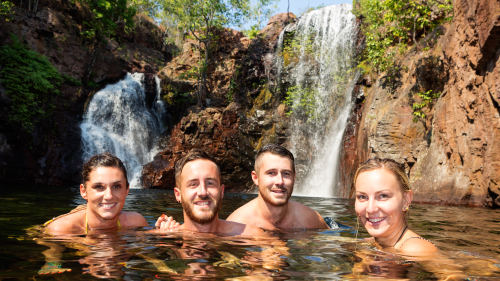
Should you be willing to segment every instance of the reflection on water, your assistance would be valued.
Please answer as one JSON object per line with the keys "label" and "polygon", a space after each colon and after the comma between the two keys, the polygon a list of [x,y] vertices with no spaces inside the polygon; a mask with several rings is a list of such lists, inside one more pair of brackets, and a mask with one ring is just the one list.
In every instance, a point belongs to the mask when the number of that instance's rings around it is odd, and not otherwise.
{"label": "reflection on water", "polygon": [[[104,278],[120,278],[126,280],[188,280],[197,279],[248,280],[268,278],[273,280],[296,279],[369,279],[375,277],[384,279],[436,280],[452,275],[459,279],[476,278],[487,280],[500,280],[500,237],[500,211],[446,206],[412,205],[411,228],[436,243],[444,255],[434,257],[432,262],[412,262],[405,258],[377,251],[370,246],[354,242],[355,214],[351,203],[345,200],[326,198],[294,198],[315,209],[323,216],[333,217],[342,227],[336,230],[314,231],[295,230],[283,233],[272,239],[248,239],[207,235],[186,236],[170,235],[161,236],[149,234],[144,231],[121,231],[117,233],[92,233],[86,236],[33,238],[27,235],[23,229],[68,211],[83,202],[76,189],[47,188],[17,188],[5,189],[0,199],[1,222],[0,239],[0,280],[6,278],[46,280],[50,279],[65,280]],[[172,192],[149,190],[131,190],[125,209],[141,212],[152,226],[160,214],[169,214],[182,221],[182,211]],[[226,194],[220,217],[225,218],[236,208],[253,199],[256,195],[238,194]],[[61,274],[39,275],[39,270],[49,268],[72,269]],[[360,230],[360,235],[366,238],[366,232]]]}

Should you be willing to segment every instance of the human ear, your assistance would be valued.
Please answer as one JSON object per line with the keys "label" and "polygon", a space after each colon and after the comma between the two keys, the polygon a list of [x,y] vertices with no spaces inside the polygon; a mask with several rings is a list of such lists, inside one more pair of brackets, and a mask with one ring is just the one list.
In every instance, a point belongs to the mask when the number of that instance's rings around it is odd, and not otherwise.
{"label": "human ear", "polygon": [[223,183],[221,186],[221,199],[222,199],[224,195],[224,191],[225,187]]}
{"label": "human ear", "polygon": [[88,199],[87,196],[86,189],[84,185],[82,184],[80,184],[80,192],[82,197],[86,200]]}
{"label": "human ear", "polygon": [[126,191],[126,196],[128,196],[130,190],[129,185],[127,182]]}
{"label": "human ear", "polygon": [[177,200],[180,204],[181,200],[181,193],[179,188],[175,187],[174,189],[174,193],[176,198],[176,202]]}
{"label": "human ear", "polygon": [[404,211],[408,210],[409,207],[413,199],[413,191],[410,190],[410,191],[404,193],[404,207],[402,207],[406,210]]}
{"label": "human ear", "polygon": [[258,177],[257,173],[255,172],[257,171],[252,171],[251,173],[252,179],[255,185],[258,186],[259,186]]}

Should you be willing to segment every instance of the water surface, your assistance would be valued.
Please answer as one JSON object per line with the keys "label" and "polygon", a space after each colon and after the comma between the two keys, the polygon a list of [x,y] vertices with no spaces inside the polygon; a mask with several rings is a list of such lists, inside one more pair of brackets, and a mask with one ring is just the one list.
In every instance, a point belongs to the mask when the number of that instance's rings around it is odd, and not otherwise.
{"label": "water surface", "polygon": [[[434,242],[446,255],[438,261],[427,263],[406,262],[403,258],[386,254],[352,242],[355,235],[356,219],[352,204],[349,200],[326,198],[294,197],[293,199],[311,207],[325,217],[331,217],[341,224],[341,229],[320,231],[299,229],[280,234],[276,239],[263,240],[210,236],[183,237],[170,235],[151,235],[144,232],[124,231],[63,238],[58,237],[34,240],[23,229],[35,224],[40,224],[85,202],[76,188],[50,187],[26,187],[12,186],[3,189],[0,199],[1,218],[0,239],[0,280],[16,279],[21,280],[78,280],[104,278],[108,277],[129,280],[160,280],[185,279],[247,280],[268,278],[272,280],[296,279],[311,280],[365,279],[375,277],[383,279],[436,280],[444,273],[431,267],[434,263],[471,279],[482,280],[500,280],[500,210],[415,204],[411,208],[411,229]],[[182,221],[182,210],[170,191],[132,189],[124,209],[141,212],[152,226],[159,215],[164,213]],[[43,253],[53,246],[60,249],[61,267],[72,271],[50,275],[38,275],[39,270],[46,265],[46,257]],[[219,217],[225,218],[236,208],[253,199],[255,195],[226,193]],[[361,228],[359,237],[368,237]]]}

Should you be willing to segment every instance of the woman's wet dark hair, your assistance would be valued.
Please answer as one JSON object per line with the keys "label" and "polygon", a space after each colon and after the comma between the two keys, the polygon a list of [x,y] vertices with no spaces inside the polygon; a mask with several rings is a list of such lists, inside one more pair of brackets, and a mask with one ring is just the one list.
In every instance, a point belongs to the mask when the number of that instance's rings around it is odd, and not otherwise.
{"label": "woman's wet dark hair", "polygon": [[85,187],[85,183],[90,180],[90,173],[95,169],[99,167],[112,167],[117,168],[122,171],[126,180],[126,186],[129,186],[126,169],[123,163],[119,158],[109,152],[105,152],[100,154],[92,156],[86,163],[83,164],[82,177],[82,183]]}

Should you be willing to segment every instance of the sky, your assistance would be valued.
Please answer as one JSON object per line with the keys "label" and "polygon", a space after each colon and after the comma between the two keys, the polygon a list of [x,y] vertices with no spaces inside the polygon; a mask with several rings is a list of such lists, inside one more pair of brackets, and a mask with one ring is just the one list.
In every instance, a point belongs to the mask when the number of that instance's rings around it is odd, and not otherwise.
{"label": "sky", "polygon": [[[294,13],[297,16],[306,11],[312,7],[317,7],[321,5],[327,6],[330,5],[336,5],[344,3],[348,3],[352,5],[352,0],[348,1],[344,0],[290,0],[290,12]],[[276,13],[282,13],[287,11],[288,0],[281,0],[277,3],[278,9]]]}
{"label": "sky", "polygon": [[[299,16],[310,8],[315,8],[321,5],[324,6],[332,5],[336,5],[344,3],[348,3],[352,5],[353,1],[351,0],[290,0],[290,4],[289,11],[297,16]],[[279,0],[277,3],[277,10],[272,15],[288,12],[287,11],[288,0]],[[249,22],[243,26],[243,29],[247,29],[256,22]],[[268,23],[265,21],[264,26]],[[240,28],[235,28],[238,29]]]}

